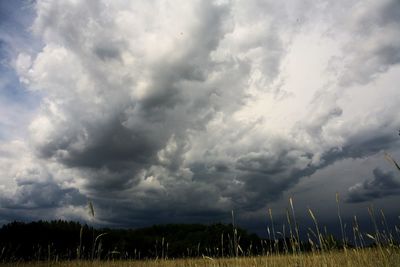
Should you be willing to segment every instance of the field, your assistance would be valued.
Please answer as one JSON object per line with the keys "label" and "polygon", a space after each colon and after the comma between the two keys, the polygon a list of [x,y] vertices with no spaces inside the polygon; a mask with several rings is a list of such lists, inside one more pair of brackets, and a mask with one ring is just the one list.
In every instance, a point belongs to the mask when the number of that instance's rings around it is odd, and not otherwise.
{"label": "field", "polygon": [[251,257],[226,258],[214,259],[210,258],[190,259],[162,260],[126,261],[79,261],[45,262],[12,263],[1,265],[4,266],[30,266],[34,267],[57,266],[61,267],[68,266],[77,266],[85,267],[94,266],[115,267],[119,266],[126,267],[130,266],[135,267],[153,267],[164,266],[168,267],[189,266],[197,267],[214,266],[274,266],[278,267],[283,266],[361,266],[366,267],[371,266],[400,266],[400,251],[396,249],[373,248],[375,249],[358,249],[342,251],[333,251],[321,253],[306,253],[298,255],[284,254],[273,255],[269,256]]}

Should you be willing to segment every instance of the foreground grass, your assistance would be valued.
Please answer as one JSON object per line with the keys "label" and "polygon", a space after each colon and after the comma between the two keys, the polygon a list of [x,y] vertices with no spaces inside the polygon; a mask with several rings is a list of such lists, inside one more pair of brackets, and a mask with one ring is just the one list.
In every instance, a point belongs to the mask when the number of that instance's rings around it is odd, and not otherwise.
{"label": "foreground grass", "polygon": [[362,250],[335,251],[320,253],[311,253],[296,255],[284,255],[284,254],[268,256],[231,258],[213,259],[209,258],[193,259],[161,260],[133,261],[74,261],[48,262],[8,263],[1,266],[32,266],[36,267],[53,266],[57,266],[61,267],[68,266],[77,266],[85,267],[94,266],[115,267],[119,266],[124,267],[154,267],[163,266],[170,267],[187,266],[191,267],[216,266],[278,266],[276,267],[285,266],[358,266],[362,267],[375,266],[400,266],[400,250],[396,249],[366,249]]}

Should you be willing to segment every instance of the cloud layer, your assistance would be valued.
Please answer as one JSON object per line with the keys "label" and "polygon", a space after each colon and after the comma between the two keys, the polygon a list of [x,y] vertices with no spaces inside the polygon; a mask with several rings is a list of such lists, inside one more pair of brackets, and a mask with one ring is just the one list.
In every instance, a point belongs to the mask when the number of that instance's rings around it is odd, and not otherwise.
{"label": "cloud layer", "polygon": [[[88,197],[97,205],[98,222],[119,225],[139,225],[172,220],[197,221],[220,220],[231,208],[243,213],[262,210],[269,203],[279,200],[283,193],[296,186],[300,180],[340,160],[367,157],[398,145],[397,128],[400,124],[398,103],[400,99],[396,85],[400,72],[400,31],[399,5],[397,1],[364,2],[348,1],[344,5],[327,2],[230,1],[52,1],[38,0],[35,7],[36,15],[31,31],[44,43],[38,52],[21,51],[15,60],[15,68],[23,85],[32,92],[41,92],[41,103],[27,129],[29,138],[23,141],[9,141],[2,143],[1,166],[5,195],[0,201],[1,211],[5,213],[21,209],[54,209],[56,215],[85,218],[83,208]],[[349,199],[354,202],[370,194],[371,185],[386,175],[376,169],[374,180],[362,183],[350,190]],[[387,196],[382,187],[380,197]]]}
{"label": "cloud layer", "polygon": [[366,180],[362,183],[358,183],[353,186],[349,188],[349,192],[347,202],[359,202],[370,201],[375,199],[382,198],[389,196],[396,195],[400,194],[400,182],[393,172],[385,172],[378,168],[373,170],[373,178]]}

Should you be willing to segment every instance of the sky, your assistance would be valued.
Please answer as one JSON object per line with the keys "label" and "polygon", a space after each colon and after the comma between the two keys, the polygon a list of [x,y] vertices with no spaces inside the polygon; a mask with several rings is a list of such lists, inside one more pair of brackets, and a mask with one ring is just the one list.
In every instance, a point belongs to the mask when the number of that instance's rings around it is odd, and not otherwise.
{"label": "sky", "polygon": [[[107,0],[54,0],[18,1],[0,0],[0,225],[15,220],[27,221],[59,219],[76,220],[106,227],[138,227],[168,223],[201,223],[230,222],[232,209],[239,225],[257,233],[264,233],[268,222],[268,209],[272,210],[277,222],[284,221],[291,197],[299,223],[306,225],[311,222],[307,209],[312,209],[320,223],[334,228],[338,226],[336,198],[338,192],[343,220],[350,226],[354,214],[367,226],[369,222],[367,208],[383,209],[389,221],[397,223],[400,197],[400,174],[385,157],[385,151],[400,161],[400,90],[400,2],[396,0],[369,1],[221,0],[210,1],[190,0]],[[95,218],[90,217],[87,207],[88,200],[94,204]]]}

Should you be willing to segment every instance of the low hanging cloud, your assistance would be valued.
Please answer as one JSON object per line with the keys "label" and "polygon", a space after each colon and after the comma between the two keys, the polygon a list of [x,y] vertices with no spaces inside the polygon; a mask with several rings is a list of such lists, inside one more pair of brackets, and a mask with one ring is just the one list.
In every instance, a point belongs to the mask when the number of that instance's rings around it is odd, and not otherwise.
{"label": "low hanging cloud", "polygon": [[392,172],[385,172],[378,168],[373,169],[373,178],[365,180],[363,183],[358,183],[351,187],[350,187],[348,191],[347,202],[353,203],[370,201],[394,195],[400,195],[400,181],[398,177]]}
{"label": "low hanging cloud", "polygon": [[[352,14],[359,10],[359,3],[349,1],[346,13],[335,4],[313,5],[309,2],[241,1],[46,1],[36,1],[36,16],[32,28],[34,33],[44,44],[38,52],[22,51],[14,63],[21,82],[26,88],[43,96],[39,109],[28,127],[29,139],[17,145],[23,148],[15,155],[4,153],[1,168],[4,178],[11,185],[3,187],[6,197],[0,199],[0,206],[5,209],[40,208],[53,209],[69,218],[84,218],[83,208],[87,198],[94,200],[98,222],[119,225],[142,225],[171,220],[200,221],[219,220],[232,208],[243,213],[260,210],[268,203],[277,200],[303,178],[339,160],[366,157],[399,144],[395,129],[399,124],[397,87],[377,88],[370,82],[389,72],[399,61],[393,56],[400,51],[400,47],[394,45],[400,20],[391,7],[395,1],[387,1],[377,4],[366,3],[354,20]],[[297,50],[307,49],[301,36],[317,37],[330,46],[330,51],[315,45],[323,60],[312,65],[313,53],[304,62],[298,60]],[[374,100],[382,93],[389,98],[385,108],[375,109]],[[363,21],[372,13],[374,26],[363,29]],[[365,90],[365,99],[353,98],[360,88]],[[392,29],[384,34],[377,30],[383,25]],[[29,178],[19,178],[21,173],[37,173]],[[326,20],[320,16],[328,11],[333,16]],[[300,65],[292,72],[290,62]],[[365,65],[365,57],[375,59]],[[355,31],[359,34],[357,39],[350,37]],[[306,77],[309,67],[312,81]],[[347,25],[337,25],[338,21],[344,21]]]}

